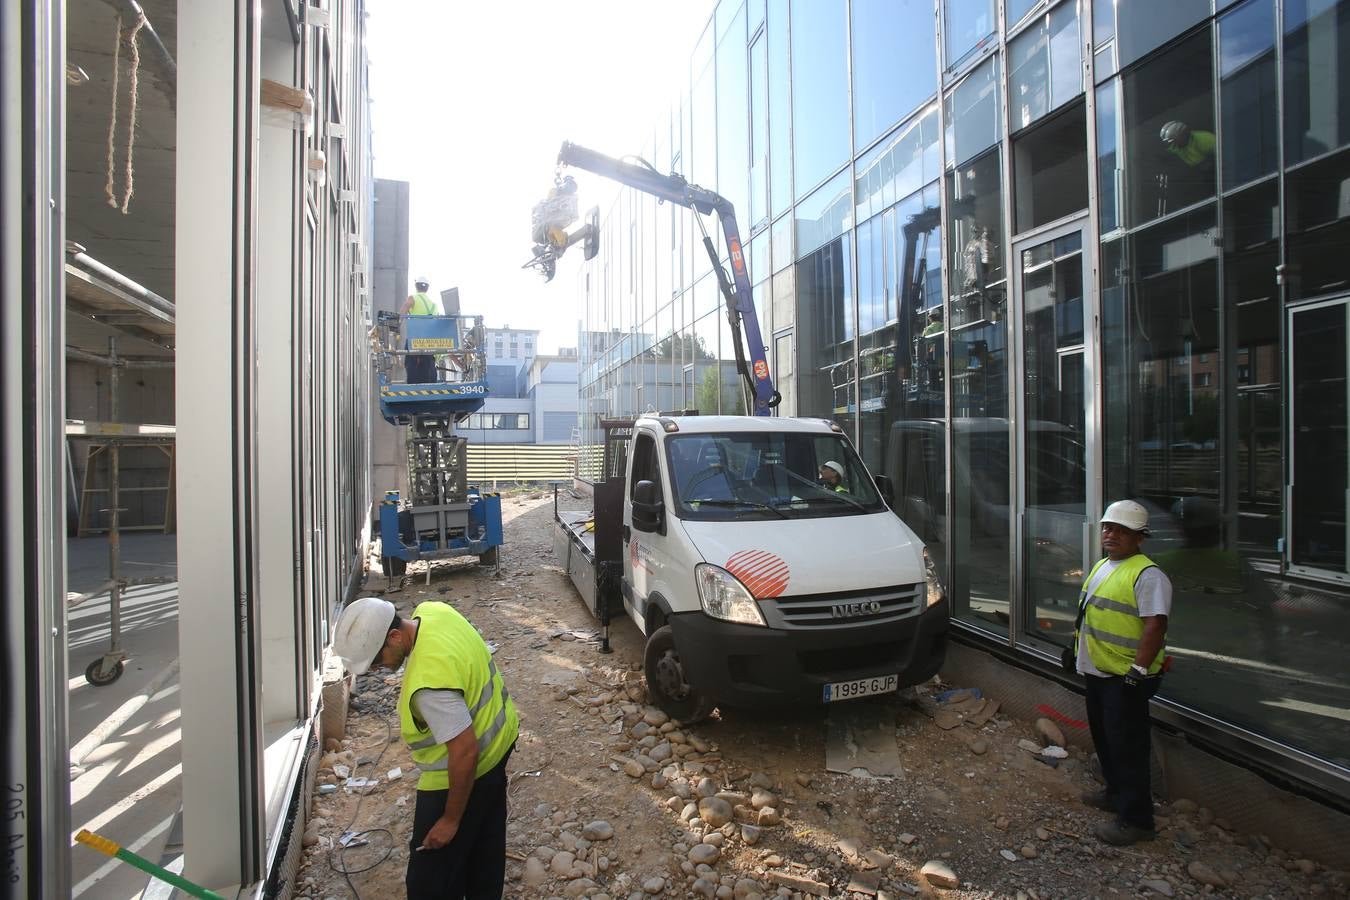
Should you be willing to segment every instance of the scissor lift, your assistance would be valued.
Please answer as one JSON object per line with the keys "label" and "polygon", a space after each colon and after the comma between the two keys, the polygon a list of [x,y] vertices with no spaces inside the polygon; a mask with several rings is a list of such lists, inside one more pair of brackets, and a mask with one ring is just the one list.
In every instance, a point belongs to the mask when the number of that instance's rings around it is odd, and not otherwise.
{"label": "scissor lift", "polygon": [[[454,433],[455,425],[482,407],[488,395],[481,316],[404,316],[380,312],[376,323],[375,352],[381,417],[392,424],[405,426],[409,493],[405,499],[398,491],[387,491],[378,511],[382,569],[389,580],[402,578],[410,561],[428,561],[427,577],[429,581],[431,560],[473,555],[483,564],[499,567],[499,548],[503,539],[500,496],[467,483],[467,439]],[[409,355],[435,356],[435,382],[408,382],[404,362]]]}

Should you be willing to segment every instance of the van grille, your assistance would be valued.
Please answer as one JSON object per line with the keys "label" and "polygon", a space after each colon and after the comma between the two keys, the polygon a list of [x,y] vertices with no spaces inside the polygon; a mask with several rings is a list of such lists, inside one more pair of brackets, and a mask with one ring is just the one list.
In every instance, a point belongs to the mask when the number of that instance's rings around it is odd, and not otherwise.
{"label": "van grille", "polygon": [[892,621],[919,613],[922,608],[923,584],[911,584],[861,592],[854,591],[793,597],[782,597],[761,604],[771,627],[790,628],[811,628],[869,624]]}

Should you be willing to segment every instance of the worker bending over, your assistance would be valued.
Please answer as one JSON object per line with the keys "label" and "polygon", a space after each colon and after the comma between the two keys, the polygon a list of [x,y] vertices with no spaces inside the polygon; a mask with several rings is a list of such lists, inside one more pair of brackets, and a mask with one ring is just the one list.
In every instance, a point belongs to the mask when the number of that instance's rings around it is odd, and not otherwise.
{"label": "worker bending over", "polygon": [[507,763],[519,733],[518,715],[490,652],[477,630],[451,606],[434,600],[418,604],[411,619],[400,618],[391,602],[368,596],[355,601],[343,611],[334,629],[334,648],[349,671],[359,674],[373,668],[397,669],[406,663],[398,706],[401,732],[420,771],[406,882],[408,900],[447,900],[501,898],[504,886],[507,809]]}

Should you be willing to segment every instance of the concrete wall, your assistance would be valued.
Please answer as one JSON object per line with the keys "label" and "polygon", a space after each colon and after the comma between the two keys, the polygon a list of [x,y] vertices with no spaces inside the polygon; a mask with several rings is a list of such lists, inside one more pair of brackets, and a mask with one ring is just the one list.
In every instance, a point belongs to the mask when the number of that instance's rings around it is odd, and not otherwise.
{"label": "concrete wall", "polygon": [[[387,179],[375,179],[372,287],[372,319],[381,311],[397,312],[407,295],[409,274],[408,253],[410,184],[406,182]],[[400,490],[405,497],[407,493],[406,457],[404,427],[387,424],[380,416],[376,402],[372,410],[371,439],[371,480],[373,495],[378,503],[387,490]],[[377,397],[377,383],[372,375],[372,397]]]}

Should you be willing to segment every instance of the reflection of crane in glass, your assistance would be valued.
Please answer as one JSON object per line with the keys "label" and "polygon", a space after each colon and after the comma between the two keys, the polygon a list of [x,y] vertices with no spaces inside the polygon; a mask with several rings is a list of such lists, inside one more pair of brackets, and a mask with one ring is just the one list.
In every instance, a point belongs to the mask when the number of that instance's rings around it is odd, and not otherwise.
{"label": "reflection of crane in glass", "polygon": [[[910,383],[907,393],[911,400],[941,400],[943,389],[943,338],[945,327],[942,323],[940,296],[928,317],[929,325],[910,339],[911,346],[906,349],[901,343],[907,336],[906,329],[897,329],[896,359],[909,358],[909,373],[901,378]],[[930,206],[915,214],[902,226],[904,238],[900,308],[902,317],[913,317],[930,307],[927,288],[929,241],[940,226],[941,216],[939,207]]]}

